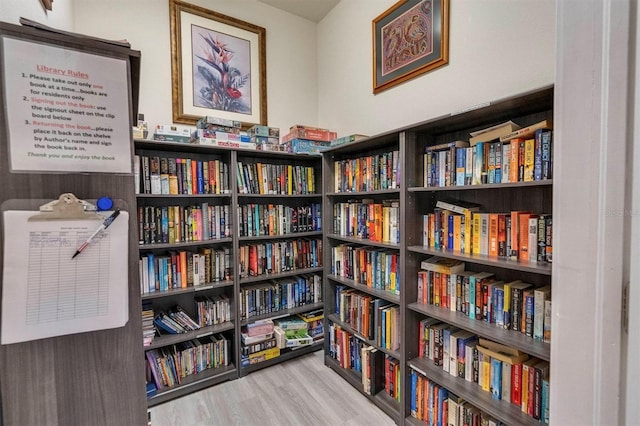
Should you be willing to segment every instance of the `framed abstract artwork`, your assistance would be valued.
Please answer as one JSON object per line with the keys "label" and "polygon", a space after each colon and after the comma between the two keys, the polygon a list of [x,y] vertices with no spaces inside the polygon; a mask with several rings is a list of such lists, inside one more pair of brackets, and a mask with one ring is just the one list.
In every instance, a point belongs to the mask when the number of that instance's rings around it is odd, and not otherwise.
{"label": "framed abstract artwork", "polygon": [[242,122],[244,128],[256,124],[267,125],[266,66],[266,29],[195,5],[176,0],[170,0],[171,50],[172,76],[172,101],[173,119],[174,123],[195,124],[198,118],[205,116],[213,116]]}
{"label": "framed abstract artwork", "polygon": [[448,63],[449,0],[401,0],[373,20],[373,94],[383,91]]}

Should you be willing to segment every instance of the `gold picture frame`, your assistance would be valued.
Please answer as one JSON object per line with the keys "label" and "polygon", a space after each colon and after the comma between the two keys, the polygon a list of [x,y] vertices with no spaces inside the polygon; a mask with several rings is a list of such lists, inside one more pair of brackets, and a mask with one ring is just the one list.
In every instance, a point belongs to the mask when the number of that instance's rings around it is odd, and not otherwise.
{"label": "gold picture frame", "polygon": [[266,64],[266,32],[265,28],[194,5],[177,0],[169,0],[170,9],[173,122],[192,125],[202,116],[213,116],[242,122],[244,128],[256,124],[267,125]]}
{"label": "gold picture frame", "polygon": [[376,94],[448,63],[449,45],[449,0],[400,0],[390,8],[373,20],[373,93]]}

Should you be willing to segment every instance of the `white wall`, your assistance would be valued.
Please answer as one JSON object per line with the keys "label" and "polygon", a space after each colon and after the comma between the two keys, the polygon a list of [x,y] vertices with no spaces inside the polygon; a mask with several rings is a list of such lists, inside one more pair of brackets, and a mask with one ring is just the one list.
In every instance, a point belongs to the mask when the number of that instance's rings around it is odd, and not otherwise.
{"label": "white wall", "polygon": [[24,17],[55,28],[67,31],[74,31],[72,11],[73,7],[72,0],[55,0],[52,11],[47,11],[39,0],[0,0],[0,21],[8,22],[14,24],[19,24],[19,18]]}
{"label": "white wall", "polygon": [[[317,125],[317,95],[316,26],[311,22],[253,0],[189,0],[189,2],[250,23],[266,28],[268,124],[272,126],[288,129],[293,123]],[[139,109],[151,126],[171,123],[172,119],[169,0],[74,0],[75,31],[105,38],[119,39],[126,38],[134,50],[140,50],[142,54]]]}
{"label": "white wall", "polygon": [[553,83],[555,59],[555,0],[450,0],[450,23],[449,64],[376,95],[372,93],[372,20],[394,4],[397,0],[342,0],[318,26],[319,124],[337,130],[339,135],[354,133],[374,134],[422,121],[491,100],[495,100],[545,85]]}

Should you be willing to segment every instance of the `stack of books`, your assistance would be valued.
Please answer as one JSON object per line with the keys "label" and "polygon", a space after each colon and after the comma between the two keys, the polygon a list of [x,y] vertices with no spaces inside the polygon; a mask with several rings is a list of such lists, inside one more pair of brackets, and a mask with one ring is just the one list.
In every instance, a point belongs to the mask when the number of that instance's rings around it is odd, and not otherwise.
{"label": "stack of books", "polygon": [[164,125],[160,124],[156,126],[155,131],[153,136],[153,140],[158,141],[172,142],[189,143],[191,138],[192,128],[186,126],[170,125]]}
{"label": "stack of books", "polygon": [[271,319],[264,319],[248,324],[242,328],[241,335],[242,339],[241,352],[241,366],[247,366],[278,357],[280,354],[280,349],[277,344],[274,334],[274,325]]}
{"label": "stack of books", "polygon": [[256,149],[266,151],[273,151],[286,152],[286,146],[281,144],[280,139],[280,128],[261,125],[255,125],[248,129],[248,132],[251,142],[256,145]]}
{"label": "stack of books", "polygon": [[324,337],[324,329],[323,325],[324,319],[324,314],[322,309],[312,311],[296,315],[307,324],[307,331],[308,335],[312,338],[314,342],[321,341]]}
{"label": "stack of books", "polygon": [[204,145],[256,150],[255,143],[252,143],[248,134],[241,130],[242,122],[211,116],[204,116],[196,122],[197,130],[191,134],[191,142]]}
{"label": "stack of books", "polygon": [[297,317],[288,317],[276,320],[276,326],[274,327],[274,331],[278,346],[280,349],[291,348],[296,348],[311,345],[314,340],[308,333],[308,327],[307,322]]}
{"label": "stack of books", "polygon": [[282,137],[282,141],[287,147],[288,152],[319,155],[331,146],[331,141],[337,138],[336,132],[327,129],[302,125],[294,125],[290,127],[290,132]]}

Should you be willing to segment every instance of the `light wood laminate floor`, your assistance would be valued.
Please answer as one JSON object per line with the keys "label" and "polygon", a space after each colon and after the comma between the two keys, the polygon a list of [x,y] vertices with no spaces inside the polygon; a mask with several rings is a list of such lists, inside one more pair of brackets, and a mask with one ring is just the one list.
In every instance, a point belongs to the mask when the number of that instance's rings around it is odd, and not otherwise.
{"label": "light wood laminate floor", "polygon": [[217,385],[212,387],[154,407],[150,409],[152,426],[161,426],[240,425],[244,426],[261,425],[302,425],[306,426],[317,425],[361,425],[374,426],[394,425],[394,421],[329,368],[324,366],[322,350],[252,373],[245,377]]}

